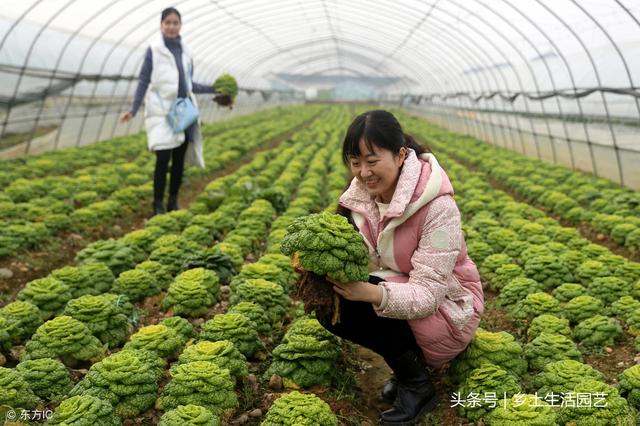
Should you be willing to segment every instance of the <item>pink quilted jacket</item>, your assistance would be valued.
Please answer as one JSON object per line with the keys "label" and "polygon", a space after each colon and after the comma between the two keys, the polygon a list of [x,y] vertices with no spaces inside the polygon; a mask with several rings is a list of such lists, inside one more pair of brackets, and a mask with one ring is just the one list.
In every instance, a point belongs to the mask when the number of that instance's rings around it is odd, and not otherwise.
{"label": "pink quilted jacket", "polygon": [[375,201],[355,177],[338,202],[351,211],[352,217],[368,245],[370,256],[370,274],[385,279],[381,284],[385,289],[383,302],[375,311],[381,316],[408,320],[418,344],[421,348],[429,365],[436,368],[441,367],[464,350],[474,335],[484,309],[484,297],[477,268],[468,255],[461,227],[460,213],[453,198],[453,187],[433,154],[422,154],[419,159],[412,149],[403,165],[395,192],[385,215],[381,218]]}

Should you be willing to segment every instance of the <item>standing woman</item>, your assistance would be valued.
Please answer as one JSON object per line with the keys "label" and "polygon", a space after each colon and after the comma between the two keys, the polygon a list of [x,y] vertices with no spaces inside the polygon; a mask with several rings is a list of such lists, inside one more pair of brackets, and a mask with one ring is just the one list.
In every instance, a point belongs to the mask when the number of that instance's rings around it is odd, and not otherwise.
{"label": "standing woman", "polygon": [[166,120],[172,103],[177,97],[184,98],[189,97],[197,108],[194,93],[215,93],[213,86],[202,85],[192,81],[193,71],[193,61],[191,52],[183,43],[180,36],[181,22],[181,14],[174,8],[170,7],[161,11],[161,35],[154,40],[147,49],[139,77],[139,81],[131,109],[121,114],[118,122],[125,123],[135,116],[145,98],[145,122],[149,149],[156,152],[156,160],[154,176],[154,214],[165,213],[163,201],[166,184],[166,176],[171,160],[171,173],[167,211],[178,210],[178,193],[181,185],[184,167],[185,156],[190,163],[203,167],[202,140],[198,119],[183,132],[175,133]]}
{"label": "standing woman", "polygon": [[464,350],[474,335],[484,309],[484,297],[477,268],[468,255],[462,231],[460,214],[453,196],[453,186],[433,154],[429,153],[404,132],[395,117],[387,111],[375,110],[359,115],[348,128],[342,149],[343,159],[350,169],[353,178],[348,188],[339,199],[338,213],[346,216],[363,236],[370,255],[369,282],[335,283],[333,289],[340,297],[340,321],[334,325],[322,321],[327,329],[337,335],[369,348],[382,356],[395,374],[383,390],[382,397],[392,403],[393,407],[382,414],[381,425],[412,425],[437,404],[438,400],[425,363],[432,368],[442,367]]}

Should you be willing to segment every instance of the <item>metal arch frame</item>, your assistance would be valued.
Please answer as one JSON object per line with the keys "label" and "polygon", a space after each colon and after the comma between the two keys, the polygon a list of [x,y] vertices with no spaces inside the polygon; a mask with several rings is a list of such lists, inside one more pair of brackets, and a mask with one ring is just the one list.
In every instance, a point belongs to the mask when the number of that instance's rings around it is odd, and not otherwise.
{"label": "metal arch frame", "polygon": [[[246,68],[248,73],[253,69],[254,65],[257,61],[254,59],[252,60],[251,65],[247,65],[247,59],[238,57],[235,61],[226,62],[231,66],[238,64],[242,64]],[[317,44],[321,42],[332,41],[335,36],[327,35],[322,38],[318,38],[314,40],[308,40],[306,45],[310,45]],[[222,50],[226,50],[226,46],[222,45],[222,43],[217,43],[216,47],[211,47],[214,49],[212,53],[216,53],[215,49]],[[296,48],[296,45],[293,46],[289,46],[288,45],[286,49],[282,49],[276,52],[288,53],[287,52]],[[266,58],[273,57],[275,56],[273,51],[266,54]],[[348,42],[353,45],[353,43],[344,39],[339,40],[344,43]],[[205,54],[207,54],[212,50],[204,50]],[[208,69],[205,65],[204,69],[207,70]],[[417,63],[415,67],[420,66]],[[195,43],[198,43],[197,39]],[[383,54],[382,50],[380,53]]]}
{"label": "metal arch frame", "polygon": [[[496,10],[480,0],[477,1],[492,13],[500,18],[527,42],[540,57],[541,53],[531,39],[526,35],[510,21],[504,17],[501,13],[496,12]],[[518,49],[516,49],[512,41],[507,38],[509,44],[518,54],[523,61],[532,77],[536,91],[540,93],[540,87],[538,83],[538,79],[536,74],[533,70],[530,63]],[[541,155],[539,146],[536,135],[535,137],[536,143],[536,152],[539,160],[541,160]],[[551,140],[551,146],[554,164],[557,162],[556,157],[555,148]],[[551,136],[551,131],[547,117],[544,121],[546,126],[548,135]],[[547,115],[546,112],[543,101],[540,104],[543,114]],[[525,97],[525,106],[529,109],[528,105]]]}
{"label": "metal arch frame", "polygon": [[[272,52],[270,52],[269,55],[272,55]],[[379,40],[376,40],[376,42],[379,42]],[[291,48],[290,46],[289,48]],[[255,60],[254,62],[256,62]],[[284,50],[283,51],[284,53]]]}
{"label": "metal arch frame", "polygon": [[[478,35],[483,38],[506,63],[509,64],[514,76],[521,91],[525,91],[524,90],[520,76],[516,69],[512,65],[508,55],[488,37],[483,32],[478,30],[467,22],[463,20],[463,25],[465,25],[472,30],[479,33]],[[486,25],[490,29],[494,31],[498,36],[504,40],[516,51],[517,51],[506,36],[501,32],[497,30],[474,12],[467,8],[460,5],[453,0],[450,0],[451,3],[475,17]],[[451,12],[443,10],[442,8],[438,8],[440,12],[453,17]],[[521,137],[521,141],[523,153],[527,153],[524,147],[524,143]],[[529,119],[530,126],[533,131],[533,123],[531,118]],[[502,67],[497,67],[498,72],[502,73]],[[534,135],[535,142],[537,148],[537,137]],[[521,136],[522,135],[522,130],[519,128]],[[528,110],[528,104],[525,104]],[[519,119],[515,121],[519,123]],[[539,155],[539,149],[538,151],[538,157]]]}
{"label": "metal arch frame", "polygon": [[[286,69],[291,73],[295,72],[298,68],[303,66],[308,63],[313,63],[317,61],[321,61],[326,59],[332,53],[328,52],[323,52],[313,56],[309,56],[303,60],[297,62],[297,63],[286,66]],[[357,51],[348,49],[341,47],[340,50],[344,53],[348,53],[352,58],[353,62],[363,65],[366,69],[376,69],[368,62],[371,58]],[[361,73],[361,75],[365,75]]]}
{"label": "metal arch frame", "polygon": [[[300,46],[296,46],[295,48],[301,48],[306,47],[304,46],[314,43],[312,42],[304,42],[300,43]],[[349,43],[356,45],[359,47],[364,48],[368,48],[368,46],[364,46],[357,43],[358,42],[349,41]],[[290,68],[290,66],[286,66],[285,68]],[[458,68],[462,69],[465,67],[460,67]],[[444,63],[444,58],[449,58],[445,57],[444,56],[443,61]]]}
{"label": "metal arch frame", "polygon": [[[453,32],[451,36],[457,39],[459,34],[462,34],[465,40],[467,40],[485,55],[489,59],[488,63],[491,64],[494,59],[482,45],[476,42],[475,38],[467,36],[465,32]],[[520,126],[520,122],[516,117],[516,128],[519,132],[521,147],[522,151],[525,152],[523,137],[523,132]],[[466,22],[467,27],[489,42],[490,46],[492,44],[482,32]],[[508,81],[506,78],[502,69],[498,67],[497,72],[507,88],[509,87]],[[507,57],[502,50],[493,45],[494,51],[505,60],[508,62]],[[488,69],[489,73],[495,81],[497,86],[499,86],[498,79],[496,78],[496,74],[492,69]],[[440,31],[448,33],[450,29],[446,22],[443,22],[443,27]],[[440,12],[455,19],[451,12],[440,9]],[[440,22],[438,18],[432,15],[432,20]],[[515,113],[515,106],[511,103],[511,107]],[[463,40],[462,44],[466,48],[466,44]],[[518,77],[513,68],[514,76]],[[470,48],[470,52],[474,52],[473,49]],[[512,130],[514,127],[509,126]],[[481,61],[481,63],[485,63],[485,61]],[[507,117],[508,121],[511,117]]]}
{"label": "metal arch frame", "polygon": [[[556,13],[538,0],[536,1],[540,4],[569,30],[582,46],[587,54],[592,64],[594,71],[599,83],[600,81],[600,76],[597,69],[596,65],[591,56],[591,53],[578,33],[569,25]],[[612,38],[610,34],[604,29],[597,19],[596,19],[586,10],[579,6],[575,0],[572,0],[574,4],[578,7],[596,24],[609,40],[616,50],[621,59],[626,71],[631,85],[633,86],[633,79],[630,72],[626,61],[623,55],[618,46]],[[601,93],[604,106],[607,119],[608,119],[609,127],[616,152],[618,162],[620,178],[621,183],[623,183],[623,178],[622,171],[616,139],[615,132],[613,129],[611,121],[611,116],[609,111],[609,107],[606,102],[605,95]],[[75,0],[70,0],[66,6],[58,10],[54,17],[49,20],[40,30],[39,36],[36,36],[30,47],[29,52],[22,71],[24,72],[25,69],[33,51],[34,47],[38,42],[41,35],[44,30],[49,27],[49,25],[55,17],[61,14],[65,10],[72,4],[75,3]],[[575,89],[575,81],[573,73],[562,52],[557,46],[553,44],[553,40],[540,28],[537,25],[536,28],[548,41],[554,45],[555,50],[559,55],[562,59],[565,66],[566,67],[574,87]],[[4,38],[0,43],[0,47],[5,43],[10,34],[17,25],[19,21],[23,19],[43,1],[40,0],[30,6],[22,15],[19,19],[20,20],[15,22],[7,33]],[[473,79],[471,74],[468,76],[454,79],[454,82],[450,83],[446,83],[445,86],[451,88],[458,85],[465,86],[470,83],[473,86],[474,77]],[[488,84],[489,81],[485,74],[490,74],[497,84],[496,74],[497,76],[496,70],[483,70],[485,71],[476,74],[482,74],[482,76],[475,75],[475,79],[481,82],[481,78],[484,78]],[[550,75],[550,80],[555,88],[555,84],[553,80],[553,77],[545,58],[542,55],[541,57],[547,71]],[[638,23],[638,21],[633,14],[620,3],[620,1],[616,0],[616,2],[627,14],[633,18],[636,23]],[[524,63],[527,65],[532,76],[532,79],[535,83],[538,90],[539,88],[537,83],[536,74],[532,70],[527,61],[525,59]],[[9,104],[7,110],[7,116],[5,119],[5,123],[2,131],[4,133],[6,128],[6,124],[8,121],[8,117],[11,110],[11,104]],[[439,81],[439,73],[435,71],[431,76],[435,81]],[[526,15],[522,14],[518,9],[511,4],[507,2],[509,6],[515,9],[515,10],[526,18]],[[577,101],[581,115],[584,115],[579,98]],[[13,98],[16,98],[20,83],[16,86]],[[521,74],[514,69],[513,70],[514,74],[518,80]],[[332,38],[336,45],[339,40],[332,33]],[[427,56],[431,58],[436,57],[436,52],[432,52]],[[637,99],[635,101],[639,114],[640,112],[640,105]],[[87,25],[92,19],[87,19],[82,25],[83,27]],[[79,138],[82,133],[82,129],[84,129],[85,122],[84,120],[81,129],[79,133]],[[587,135],[587,139],[590,139],[588,133],[586,124],[583,123]],[[460,61],[464,63],[466,56],[460,56]],[[504,34],[500,32],[500,36],[504,39],[508,41],[508,38],[505,38]],[[564,127],[565,131],[565,135],[567,135],[566,123],[563,122]],[[497,32],[497,30],[491,26],[487,24],[490,29]],[[97,83],[91,99],[93,99],[96,91]],[[531,45],[531,40],[525,36],[524,37]],[[430,80],[420,78],[420,81],[425,82]],[[593,159],[592,148],[589,144],[589,148]],[[21,72],[19,82],[21,81],[23,77],[23,73]],[[68,41],[63,50],[64,53],[69,42]],[[85,111],[85,120],[88,115],[88,111]],[[597,175],[597,170],[594,163],[594,171]],[[454,2],[451,3],[455,4],[458,8],[462,7]],[[437,0],[433,6],[434,7],[437,5],[439,0]],[[73,36],[80,31],[80,29],[77,29]],[[323,0],[323,6],[326,10],[326,5]],[[58,64],[63,53],[59,57],[57,62]],[[527,103],[526,110],[528,111],[530,110]],[[503,71],[499,69],[497,70],[500,74]],[[136,49],[141,45],[139,44],[133,49]],[[49,81],[49,87],[51,83],[52,76]],[[556,99],[558,103],[560,110],[560,102]],[[124,68],[126,61],[123,64],[122,70]],[[486,4],[482,4],[486,8],[488,8]],[[36,121],[40,119],[40,117],[36,117]],[[547,123],[547,128],[549,130],[548,120]],[[343,51],[343,47],[340,47],[340,50]],[[544,104],[541,105],[544,111]],[[427,71],[431,71],[430,66]],[[68,112],[68,107],[64,110]],[[422,30],[418,33],[422,34]],[[121,47],[117,44],[117,48]],[[472,50],[470,46],[468,50]],[[307,64],[311,62],[307,60]],[[73,97],[73,89],[71,97]],[[571,157],[573,162],[573,154]],[[466,42],[461,42],[466,45]],[[457,60],[458,55],[455,55]],[[491,11],[496,14],[494,10]],[[519,50],[513,49],[517,52]],[[490,58],[492,56],[486,55]],[[100,128],[102,131],[102,124]],[[388,19],[386,22],[390,22]],[[57,72],[57,68],[54,72]],[[33,130],[35,130],[36,124]],[[505,20],[504,16],[502,19]],[[441,42],[440,38],[438,41]],[[219,7],[216,3],[215,5]],[[103,65],[107,64],[105,62]],[[483,85],[480,83],[481,87]],[[549,135],[550,131],[548,130]],[[555,158],[555,152],[554,155]]]}
{"label": "metal arch frame", "polygon": [[[571,0],[602,32],[611,43],[616,51],[623,65],[629,80],[630,87],[635,87],[626,59],[611,36],[594,17],[577,2],[575,0]],[[610,131],[612,137],[612,141],[617,162],[620,181],[620,185],[624,185],[624,177],[622,171],[622,164],[615,134],[611,121],[609,111],[604,92],[600,92],[605,110]],[[640,115],[640,105],[637,98],[634,98],[639,117]],[[602,85],[600,79],[599,73],[596,73],[598,84],[600,86]],[[590,53],[588,58],[593,62],[591,55]]]}
{"label": "metal arch frame", "polygon": [[[222,50],[228,50],[224,44],[223,43],[222,44],[220,39],[218,39],[218,43],[216,43],[216,47],[217,46]],[[287,53],[289,49],[290,51],[290,46],[286,46],[288,47],[285,49],[284,48],[276,51],[276,52],[281,53]],[[238,60],[235,62],[228,62],[232,64],[238,63],[242,63],[244,66],[244,62],[240,62],[245,58],[239,57],[238,56]],[[324,38],[328,38],[331,39],[331,37],[335,37],[335,36],[331,34]],[[286,30],[284,34],[290,34],[290,30]],[[269,56],[274,56],[274,52],[269,52]],[[380,42],[380,40],[376,40],[376,42]],[[307,4],[307,8],[309,7]],[[232,43],[234,42],[232,39]],[[287,12],[286,10],[285,13]]]}
{"label": "metal arch frame", "polygon": [[[584,50],[589,60],[592,67],[598,83],[600,83],[600,78],[598,70],[588,49],[581,38],[569,24],[554,11],[552,10],[540,0],[535,0],[563,25],[576,40]],[[589,132],[587,135],[588,147],[592,161],[593,173],[598,177],[597,165],[593,151],[593,145],[589,136]],[[606,101],[603,96],[603,101],[605,105],[605,111],[609,125],[610,132],[614,134],[611,124],[611,118],[606,107]],[[571,75],[571,81],[574,88],[576,87],[575,80],[572,72]],[[619,167],[619,174],[621,178],[622,173]],[[580,109],[580,113],[583,114],[582,109]],[[616,150],[616,154],[618,155],[618,150]]]}
{"label": "metal arch frame", "polygon": [[[488,54],[487,56],[489,56]],[[483,60],[482,62],[484,62]],[[377,41],[378,43],[378,40]]]}
{"label": "metal arch frame", "polygon": [[405,37],[393,48],[391,52],[388,56],[381,58],[379,62],[374,66],[379,67],[390,59],[395,56],[396,52],[397,52],[405,46],[412,37],[426,21],[430,17],[433,10],[440,0],[435,0],[435,4],[429,4],[429,9],[420,20],[414,27],[410,29]]}
{"label": "metal arch frame", "polygon": [[[80,33],[82,29],[99,16],[104,11],[116,5],[116,4],[122,0],[116,0],[115,2],[111,3],[95,12],[90,18],[86,20],[79,26],[75,30],[69,37],[63,46],[57,58],[53,72],[49,79],[46,91],[50,89],[52,85],[63,57],[66,53],[67,49]],[[40,117],[43,111],[45,102],[43,101],[40,106],[29,140],[26,147],[26,152],[28,152],[33,137],[37,129]],[[100,40],[100,38],[95,38],[92,42],[87,50],[87,54]],[[57,136],[54,145],[54,151],[58,146],[59,138]],[[116,18],[117,20],[126,15],[126,13]],[[145,0],[148,2],[155,1],[153,0]],[[82,131],[82,127],[79,132],[81,135]],[[106,30],[100,34],[104,34]]]}
{"label": "metal arch frame", "polygon": [[[305,16],[307,19],[308,22],[308,16],[306,16],[306,11],[305,13]],[[289,46],[289,48],[290,48],[290,47]]]}
{"label": "metal arch frame", "polygon": [[[68,6],[79,0],[68,0],[65,6],[59,10],[49,18],[46,25],[41,27],[30,46],[26,56],[19,76],[12,95],[8,104],[7,112],[4,120],[2,124],[2,129],[0,132],[0,139],[4,136],[11,109],[11,104],[16,98],[23,78],[24,72],[30,59],[34,49],[34,47],[44,31],[47,29],[51,22],[57,18]],[[0,47],[0,49],[8,37],[15,27],[16,26],[12,26],[5,36]],[[33,10],[37,5],[41,4],[44,0],[37,0],[33,7],[29,9],[29,12]],[[21,18],[22,21],[28,14],[24,14]]]}
{"label": "metal arch frame", "polygon": [[[571,70],[564,55],[552,38],[548,36],[536,22],[507,0],[503,0],[503,2],[513,9],[517,13],[534,27],[550,44],[561,58],[563,63],[567,69],[567,73],[571,74]],[[568,149],[569,149],[572,170],[575,170],[575,163],[573,153],[573,149],[570,141],[569,134],[565,120],[561,120]],[[539,55],[544,65],[550,80],[552,88],[555,92],[557,89],[554,74],[550,68],[545,55]],[[563,115],[562,104],[559,98],[555,96],[556,103],[560,114]],[[556,154],[554,148],[554,162],[556,162]],[[584,124],[586,131],[586,125]]]}

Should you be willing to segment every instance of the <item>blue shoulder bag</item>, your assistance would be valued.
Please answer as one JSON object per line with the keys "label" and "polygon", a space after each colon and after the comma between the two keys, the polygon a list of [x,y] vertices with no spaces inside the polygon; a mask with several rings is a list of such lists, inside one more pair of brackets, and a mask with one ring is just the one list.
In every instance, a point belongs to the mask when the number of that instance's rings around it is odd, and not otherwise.
{"label": "blue shoulder bag", "polygon": [[199,116],[199,112],[193,103],[190,98],[176,98],[172,103],[168,114],[167,115],[167,120],[174,133],[178,133],[183,132],[197,120]]}

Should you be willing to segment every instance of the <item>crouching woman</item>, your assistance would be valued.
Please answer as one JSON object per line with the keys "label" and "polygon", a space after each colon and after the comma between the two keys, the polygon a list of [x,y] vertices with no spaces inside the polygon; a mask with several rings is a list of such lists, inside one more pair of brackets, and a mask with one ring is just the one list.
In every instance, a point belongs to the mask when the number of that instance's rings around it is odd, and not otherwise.
{"label": "crouching woman", "polygon": [[453,196],[453,188],[447,176],[433,154],[428,153],[409,136],[405,134],[395,117],[390,112],[375,110],[359,115],[349,127],[343,143],[343,158],[353,176],[350,186],[340,197],[338,212],[347,217],[363,236],[370,254],[369,282],[335,283],[333,289],[341,298],[339,322],[334,325],[324,322],[324,326],[336,335],[371,349],[383,357],[394,374],[383,390],[383,398],[394,403],[392,408],[382,413],[381,425],[414,424],[421,416],[435,407],[438,401],[427,367],[440,368],[465,349],[477,328],[484,309],[484,298],[477,267],[468,256],[461,226],[460,214]]}

